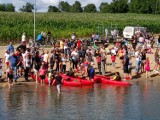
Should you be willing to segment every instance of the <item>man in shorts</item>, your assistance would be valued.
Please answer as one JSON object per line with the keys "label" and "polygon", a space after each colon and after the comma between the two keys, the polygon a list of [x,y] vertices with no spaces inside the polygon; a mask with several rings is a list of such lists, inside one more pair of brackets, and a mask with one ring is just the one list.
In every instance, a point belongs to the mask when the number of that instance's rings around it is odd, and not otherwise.
{"label": "man in shorts", "polygon": [[129,64],[129,58],[127,53],[124,53],[123,61],[123,65],[124,77],[126,78],[129,74],[128,66]]}

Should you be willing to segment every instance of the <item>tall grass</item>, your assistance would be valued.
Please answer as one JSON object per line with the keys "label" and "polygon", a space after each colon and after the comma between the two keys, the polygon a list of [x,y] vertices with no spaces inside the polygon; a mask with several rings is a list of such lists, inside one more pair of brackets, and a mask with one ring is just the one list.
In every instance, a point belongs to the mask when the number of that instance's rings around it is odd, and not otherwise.
{"label": "tall grass", "polygon": [[[37,35],[42,31],[51,31],[53,39],[54,38],[63,38],[70,37],[71,33],[74,32],[80,37],[91,36],[89,35],[93,32],[97,32],[102,34],[105,28],[111,29],[116,27],[121,33],[123,29],[123,28],[130,25],[135,26],[142,26],[147,27],[150,32],[159,33],[160,31],[160,15],[155,15],[137,14],[133,14],[129,13],[125,14],[112,14],[90,13],[36,13],[36,35]],[[22,33],[25,32],[28,38],[31,36],[33,37],[33,13],[15,13],[17,12],[12,13],[0,12],[0,40],[12,39],[15,40],[19,39],[20,41]]]}

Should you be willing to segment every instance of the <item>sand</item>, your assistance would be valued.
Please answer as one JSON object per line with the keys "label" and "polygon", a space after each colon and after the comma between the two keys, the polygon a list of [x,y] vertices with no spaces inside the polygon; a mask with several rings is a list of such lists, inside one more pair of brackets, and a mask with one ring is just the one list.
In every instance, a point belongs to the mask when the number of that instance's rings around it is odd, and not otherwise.
{"label": "sand", "polygon": [[[147,53],[147,57],[149,57],[151,62],[151,74],[150,72],[151,78],[146,78],[145,73],[141,73],[140,76],[136,76],[135,73],[135,69],[133,69],[132,68],[132,73],[133,79],[129,81],[135,82],[133,81],[138,81],[155,80],[159,79],[159,74],[158,74],[153,71],[154,65],[154,54],[148,54]],[[116,71],[119,72],[120,72],[121,77],[124,78],[123,70],[118,57],[116,59],[116,65],[115,65],[116,67],[115,68],[112,66],[108,64],[111,64],[111,59],[110,55],[107,55],[107,63],[108,65],[106,67],[106,75],[111,76],[113,76]],[[22,77],[21,77],[18,79],[16,84],[21,84],[22,82],[22,84],[26,83],[29,84],[33,84],[34,81],[30,78],[28,79],[32,82],[25,82],[25,79]],[[0,58],[4,58],[5,51],[7,47],[8,46],[0,46],[1,51],[0,54]],[[135,68],[135,58],[132,58],[132,64],[134,68]],[[94,66],[96,69],[97,72],[97,66],[96,61]],[[3,64],[3,70],[5,73],[5,64]],[[43,50],[49,50],[52,48],[46,48]],[[153,51],[153,53],[155,52],[156,48],[154,48]],[[15,48],[18,45],[14,45]],[[67,71],[68,69],[70,67],[67,67]],[[69,66],[69,63],[66,65]],[[108,47],[112,47],[111,45]]]}

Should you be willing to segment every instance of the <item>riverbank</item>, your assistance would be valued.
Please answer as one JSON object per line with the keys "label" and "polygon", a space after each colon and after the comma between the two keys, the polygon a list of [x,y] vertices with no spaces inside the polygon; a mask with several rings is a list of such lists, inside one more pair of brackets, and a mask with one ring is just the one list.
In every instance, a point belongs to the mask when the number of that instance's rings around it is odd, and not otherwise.
{"label": "riverbank", "polygon": [[[132,74],[133,78],[134,79],[130,80],[130,82],[143,81],[151,81],[159,79],[159,74],[154,72],[153,70],[154,64],[154,54],[147,54],[147,57],[149,57],[151,62],[151,78],[147,78],[145,77],[145,73],[141,73],[141,74],[137,76],[136,74],[135,76],[135,63],[136,65],[135,60],[135,58],[134,58],[131,60],[133,64]],[[118,57],[116,59],[116,64],[114,68],[111,64],[111,62],[110,55],[107,55],[107,60],[106,71],[106,75],[109,76],[113,76],[115,72],[120,72],[120,74],[122,77],[123,78],[124,78],[123,74],[123,70],[121,66],[120,61]],[[24,78],[23,77],[23,76],[19,78],[17,83],[15,84],[24,84],[24,83],[29,85],[34,84],[35,84],[35,81],[30,78],[29,77],[30,82],[26,82]],[[7,47],[8,46],[1,46],[0,58],[4,58],[4,54]],[[97,63],[95,61],[94,63],[94,67],[96,68],[96,72],[98,71],[97,67]],[[44,48],[44,50],[49,50],[52,48]],[[2,66],[4,66],[3,68],[3,72],[5,72],[5,65]],[[155,47],[153,50],[153,53],[155,53]],[[67,69],[68,71],[70,67],[67,67]],[[113,46],[111,45],[110,45],[109,48]],[[69,63],[66,65],[69,66]]]}

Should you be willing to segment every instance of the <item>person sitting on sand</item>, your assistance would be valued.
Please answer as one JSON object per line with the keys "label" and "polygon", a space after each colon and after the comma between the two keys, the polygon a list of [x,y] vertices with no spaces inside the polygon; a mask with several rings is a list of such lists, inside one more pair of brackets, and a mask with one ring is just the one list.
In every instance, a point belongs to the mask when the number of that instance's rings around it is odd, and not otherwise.
{"label": "person sitting on sand", "polygon": [[121,81],[121,77],[119,72],[116,72],[114,78],[113,76],[113,80],[117,81]]}
{"label": "person sitting on sand", "polygon": [[67,76],[74,77],[74,72],[72,68],[70,68],[70,69],[66,74]]}

